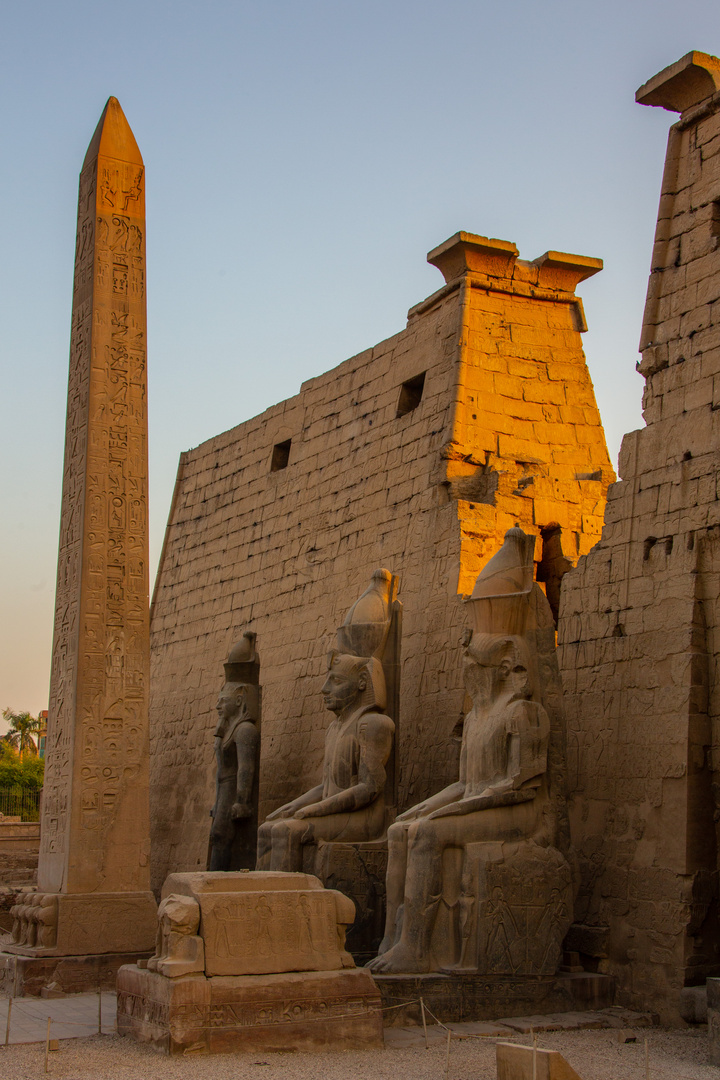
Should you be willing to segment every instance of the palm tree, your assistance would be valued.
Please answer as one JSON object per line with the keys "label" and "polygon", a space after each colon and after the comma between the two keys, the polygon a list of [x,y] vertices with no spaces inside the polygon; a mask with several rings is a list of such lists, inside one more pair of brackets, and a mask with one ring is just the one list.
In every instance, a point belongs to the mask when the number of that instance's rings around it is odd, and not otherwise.
{"label": "palm tree", "polygon": [[4,720],[9,723],[9,731],[1,738],[20,753],[21,757],[27,750],[33,755],[37,755],[37,746],[32,736],[44,728],[44,721],[39,717],[35,718],[28,712],[15,713],[7,706],[2,714]]}

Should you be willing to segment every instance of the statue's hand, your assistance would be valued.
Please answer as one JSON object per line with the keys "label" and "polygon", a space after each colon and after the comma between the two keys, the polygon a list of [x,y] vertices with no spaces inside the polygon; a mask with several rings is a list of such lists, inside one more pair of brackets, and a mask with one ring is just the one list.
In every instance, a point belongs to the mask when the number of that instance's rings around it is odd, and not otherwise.
{"label": "statue's hand", "polygon": [[399,822],[412,821],[425,814],[427,807],[427,803],[424,801],[415,806],[411,807],[402,814],[397,816],[395,820]]}
{"label": "statue's hand", "polygon": [[296,819],[304,819],[308,817],[317,816],[317,804],[309,804],[308,806],[302,807],[294,812],[293,817]]}
{"label": "statue's hand", "polygon": [[283,818],[292,816],[293,812],[292,803],[288,803],[278,808],[267,816],[265,820],[268,821],[278,820]]}
{"label": "statue's hand", "polygon": [[248,805],[237,802],[233,804],[231,811],[231,820],[242,820],[251,817],[252,811]]}

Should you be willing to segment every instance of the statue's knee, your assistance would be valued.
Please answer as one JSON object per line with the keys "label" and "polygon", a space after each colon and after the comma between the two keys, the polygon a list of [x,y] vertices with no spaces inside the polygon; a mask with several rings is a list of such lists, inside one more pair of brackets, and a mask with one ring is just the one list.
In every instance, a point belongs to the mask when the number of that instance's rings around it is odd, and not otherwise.
{"label": "statue's knee", "polygon": [[404,835],[405,828],[403,824],[396,822],[389,827],[387,831],[388,843],[402,843],[404,839],[403,833]]}
{"label": "statue's knee", "polygon": [[437,839],[436,830],[433,823],[427,819],[421,819],[413,824],[410,831],[409,842],[415,849],[433,847],[437,846]]}
{"label": "statue's knee", "polygon": [[407,838],[409,843],[412,844],[416,839],[418,835],[420,825],[424,823],[420,820],[415,820],[410,823],[407,830]]}

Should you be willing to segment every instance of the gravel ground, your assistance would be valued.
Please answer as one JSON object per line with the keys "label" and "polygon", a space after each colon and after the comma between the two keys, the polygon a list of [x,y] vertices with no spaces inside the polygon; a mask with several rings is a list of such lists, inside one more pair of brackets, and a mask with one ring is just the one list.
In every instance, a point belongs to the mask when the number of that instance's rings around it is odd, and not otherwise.
{"label": "gravel ground", "polygon": [[[59,1080],[272,1080],[445,1080],[445,1049],[441,1046],[342,1052],[271,1054],[231,1054],[171,1059],[117,1035],[62,1041],[59,1050],[50,1054],[48,1075]],[[560,1050],[584,1080],[645,1080],[644,1038],[648,1039],[650,1080],[720,1080],[720,1069],[708,1064],[708,1043],[706,1027],[677,1031],[638,1029],[636,1043],[619,1044],[614,1030],[597,1030],[548,1033],[541,1035],[538,1046]],[[495,1038],[452,1040],[448,1080],[495,1080]],[[38,1080],[44,1076],[44,1044],[30,1044],[0,1048],[0,1080]],[[528,1037],[520,1036],[511,1041],[528,1044]]]}

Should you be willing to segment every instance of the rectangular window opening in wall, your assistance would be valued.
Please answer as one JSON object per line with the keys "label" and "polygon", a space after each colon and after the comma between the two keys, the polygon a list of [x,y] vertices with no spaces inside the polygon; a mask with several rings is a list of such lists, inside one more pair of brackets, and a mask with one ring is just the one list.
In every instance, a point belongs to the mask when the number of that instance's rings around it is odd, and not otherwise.
{"label": "rectangular window opening in wall", "polygon": [[396,418],[399,418],[414,410],[421,402],[423,393],[425,378],[425,371],[403,383],[400,390],[397,407]]}
{"label": "rectangular window opening in wall", "polygon": [[720,199],[713,201],[712,205],[711,228],[711,235],[714,237],[720,237]]}
{"label": "rectangular window opening in wall", "polygon": [[270,470],[272,472],[281,470],[287,467],[289,460],[291,444],[291,440],[289,439],[275,445],[273,449]]}

